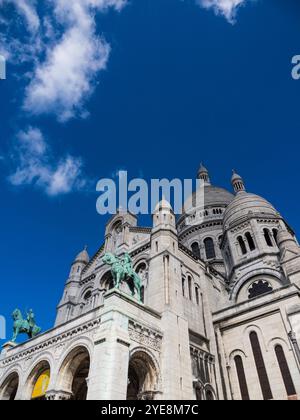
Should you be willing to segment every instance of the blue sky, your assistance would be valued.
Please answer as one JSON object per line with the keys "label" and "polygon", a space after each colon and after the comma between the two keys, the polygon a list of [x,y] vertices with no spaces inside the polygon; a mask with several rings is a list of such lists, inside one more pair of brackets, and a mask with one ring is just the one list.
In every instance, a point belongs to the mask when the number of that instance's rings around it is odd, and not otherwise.
{"label": "blue sky", "polygon": [[88,243],[91,255],[102,245],[105,219],[96,213],[96,181],[121,169],[127,169],[130,177],[161,178],[192,178],[202,160],[208,168],[214,183],[230,189],[231,168],[236,168],[244,178],[248,189],[269,199],[286,218],[296,232],[300,232],[298,189],[299,121],[300,82],[291,79],[292,57],[300,54],[300,7],[297,0],[197,0],[79,0],[72,2],[61,0],[34,1],[0,0],[0,54],[7,56],[7,80],[0,82],[0,187],[1,193],[0,220],[1,290],[0,313],[8,318],[8,336],[11,328],[10,314],[16,306],[23,310],[32,306],[44,331],[53,325],[57,305],[74,256]]}

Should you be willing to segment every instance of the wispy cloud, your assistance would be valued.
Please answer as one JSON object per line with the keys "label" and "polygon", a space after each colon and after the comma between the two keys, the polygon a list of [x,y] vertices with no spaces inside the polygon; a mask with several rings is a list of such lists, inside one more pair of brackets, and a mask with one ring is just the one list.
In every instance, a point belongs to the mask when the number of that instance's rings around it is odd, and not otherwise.
{"label": "wispy cloud", "polygon": [[[5,45],[0,51],[11,59],[20,62],[28,62],[31,66],[30,76],[25,91],[23,109],[32,115],[54,114],[60,122],[65,122],[75,117],[87,115],[85,107],[98,82],[100,73],[107,68],[111,47],[99,32],[96,22],[97,13],[102,13],[110,9],[121,11],[129,0],[45,0],[43,7],[38,7],[38,0],[0,0],[0,31],[2,26],[6,29],[0,33],[0,44]],[[250,0],[194,0],[198,5],[204,8],[214,10],[216,14],[222,14],[229,22],[234,23],[238,8]],[[19,18],[11,20],[6,19],[9,10],[17,14]],[[20,40],[11,29],[24,25],[19,31],[22,35]]]}
{"label": "wispy cloud", "polygon": [[237,12],[239,8],[240,7],[245,4],[247,0],[196,0],[196,3],[202,7],[206,8],[207,9],[213,9],[216,14],[223,15],[230,23],[234,23],[236,18]]}
{"label": "wispy cloud", "polygon": [[41,131],[35,127],[28,127],[27,131],[21,131],[17,134],[14,149],[11,158],[14,169],[9,178],[10,183],[15,186],[34,186],[40,189],[50,196],[56,196],[62,194],[66,194],[83,189],[87,184],[87,180],[83,173],[83,163],[81,159],[68,155],[57,162]]}

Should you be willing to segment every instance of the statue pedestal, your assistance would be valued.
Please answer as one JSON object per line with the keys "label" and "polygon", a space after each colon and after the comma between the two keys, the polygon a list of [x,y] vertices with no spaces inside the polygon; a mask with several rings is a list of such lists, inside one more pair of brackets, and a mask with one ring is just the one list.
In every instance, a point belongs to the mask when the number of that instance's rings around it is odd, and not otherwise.
{"label": "statue pedestal", "polygon": [[10,342],[12,341],[8,342],[4,344],[3,343],[1,355],[4,356],[8,353],[8,351],[12,349],[18,345],[14,342]]}

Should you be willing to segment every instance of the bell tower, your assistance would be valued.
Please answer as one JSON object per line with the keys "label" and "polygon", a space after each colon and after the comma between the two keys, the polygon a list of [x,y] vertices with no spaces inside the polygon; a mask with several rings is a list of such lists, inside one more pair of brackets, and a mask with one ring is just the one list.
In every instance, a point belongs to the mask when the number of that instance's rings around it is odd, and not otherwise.
{"label": "bell tower", "polygon": [[72,312],[79,289],[83,270],[89,262],[90,260],[87,250],[85,246],[84,250],[79,253],[72,264],[68,279],[67,280],[64,291],[63,296],[57,308],[57,315],[56,319],[55,326],[57,326],[63,323],[67,322]]}

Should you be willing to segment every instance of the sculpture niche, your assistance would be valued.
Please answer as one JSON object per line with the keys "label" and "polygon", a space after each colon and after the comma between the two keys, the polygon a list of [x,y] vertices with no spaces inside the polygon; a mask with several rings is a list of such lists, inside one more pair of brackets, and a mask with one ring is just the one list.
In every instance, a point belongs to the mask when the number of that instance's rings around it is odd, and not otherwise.
{"label": "sculpture niche", "polygon": [[27,320],[23,319],[22,312],[18,309],[17,309],[13,312],[12,317],[14,321],[13,328],[13,335],[12,342],[15,342],[19,334],[26,334],[28,335],[28,339],[31,339],[35,337],[41,332],[41,328],[36,325],[35,321],[35,317],[33,312],[31,309],[27,314]]}
{"label": "sculpture niche", "polygon": [[141,303],[142,299],[141,292],[142,283],[140,278],[133,268],[133,264],[130,256],[127,252],[122,259],[113,255],[112,253],[106,253],[103,258],[103,262],[111,267],[111,271],[114,283],[114,288],[119,289],[123,282],[127,282],[132,292],[132,296],[134,296],[136,290],[138,294],[138,298]]}

